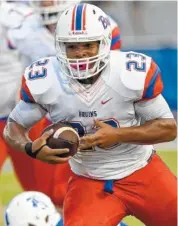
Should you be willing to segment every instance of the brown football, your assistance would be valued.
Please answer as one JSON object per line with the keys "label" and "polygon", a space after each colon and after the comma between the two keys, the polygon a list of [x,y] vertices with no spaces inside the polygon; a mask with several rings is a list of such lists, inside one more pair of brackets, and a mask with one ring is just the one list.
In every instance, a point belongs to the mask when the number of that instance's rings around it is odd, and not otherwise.
{"label": "brown football", "polygon": [[69,153],[65,153],[57,156],[64,157],[66,157],[75,155],[78,150],[79,142],[79,136],[77,132],[68,124],[59,122],[60,123],[52,124],[50,125],[43,130],[42,134],[46,131],[47,131],[53,128],[54,132],[47,140],[47,144],[50,148],[55,149],[60,149],[67,148],[70,150]]}

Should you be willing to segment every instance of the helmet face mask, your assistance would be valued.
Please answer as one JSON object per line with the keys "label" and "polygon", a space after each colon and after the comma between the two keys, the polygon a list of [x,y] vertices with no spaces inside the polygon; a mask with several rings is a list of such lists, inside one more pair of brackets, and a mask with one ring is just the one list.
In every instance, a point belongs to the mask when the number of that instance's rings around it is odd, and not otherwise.
{"label": "helmet face mask", "polygon": [[109,59],[107,48],[108,45],[104,42],[106,41],[103,37],[100,41],[99,39],[99,45],[98,54],[90,57],[76,58],[68,58],[66,52],[66,48],[64,43],[59,41],[57,47],[56,45],[57,52],[58,50],[58,56],[57,54],[60,63],[61,69],[65,75],[66,75],[75,79],[82,79],[89,78],[96,75],[97,74],[105,67]]}
{"label": "helmet face mask", "polygon": [[[66,75],[74,79],[83,80],[95,76],[105,68],[109,61],[110,50],[111,40],[111,28],[106,16],[102,10],[95,6],[88,4],[79,4],[67,10],[61,15],[57,24],[55,39],[57,54],[58,59],[61,67],[62,72]],[[73,59],[68,57],[66,53],[66,47],[65,43],[90,43],[95,41],[99,42],[99,46],[98,53],[94,56]],[[75,25],[73,27],[74,22],[74,13],[76,18]],[[82,24],[79,22],[80,18],[81,16]],[[104,21],[100,21],[100,17],[104,19]],[[79,25],[82,30],[79,30]],[[78,17],[77,12],[79,15]]]}

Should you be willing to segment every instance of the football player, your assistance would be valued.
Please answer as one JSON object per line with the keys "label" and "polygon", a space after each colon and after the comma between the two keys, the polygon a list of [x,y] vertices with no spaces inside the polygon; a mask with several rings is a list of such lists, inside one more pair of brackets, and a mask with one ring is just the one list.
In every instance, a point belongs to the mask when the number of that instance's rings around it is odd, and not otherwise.
{"label": "football player", "polygon": [[62,226],[63,224],[62,218],[55,208],[55,207],[50,198],[44,194],[40,192],[32,191],[27,191],[29,192],[24,192],[19,194],[12,199],[9,204],[5,211],[4,217],[5,225],[6,226]]}
{"label": "football player", "polygon": [[[101,9],[89,4],[79,4],[64,11],[58,21],[55,39],[56,43],[57,57],[50,57],[42,58],[26,68],[21,91],[21,100],[11,113],[4,131],[4,138],[10,146],[28,155],[32,158],[36,158],[42,161],[55,164],[69,161],[72,171],[67,190],[64,203],[64,221],[66,226],[99,225],[115,225],[128,215],[133,215],[147,225],[166,225],[176,226],[176,178],[154,151],[152,144],[174,140],[176,136],[176,124],[172,114],[165,100],[161,94],[163,87],[160,69],[150,56],[134,52],[110,51],[111,43],[111,27],[106,15]],[[80,151],[72,157],[62,158],[56,155],[68,152],[68,149],[51,149],[46,145],[46,139],[53,134],[52,130],[45,133],[33,142],[27,137],[28,129],[47,114],[48,112],[53,123],[65,120],[75,128],[81,137]],[[145,121],[144,125],[140,124],[141,119]]]}
{"label": "football player", "polygon": [[[0,90],[0,100],[1,98],[0,105],[0,129],[1,133],[0,137],[1,151],[0,158],[3,164],[5,160],[7,156],[7,154],[4,141],[3,142],[2,133],[3,129],[8,116],[11,111],[15,106],[18,101],[18,94],[17,94],[20,88],[21,80],[21,75],[23,71],[22,65],[19,60],[19,55],[17,50],[10,50],[7,45],[7,41],[5,37],[6,35],[6,31],[0,24],[0,35],[1,39],[0,46],[1,57],[0,58],[0,85],[1,83]],[[2,163],[1,165],[0,163],[0,167],[1,169]]]}
{"label": "football player", "polygon": [[[54,26],[57,21],[59,14],[72,2],[66,1],[33,1],[28,3],[27,1],[12,1],[10,2],[4,2],[1,6],[0,22],[5,32],[4,38],[8,39],[8,45],[10,49],[9,54],[19,51],[22,61],[24,65],[30,64],[35,60],[41,57],[46,56],[55,55],[55,49],[53,44],[54,40],[52,33],[54,30]],[[8,153],[11,157],[15,171],[19,179],[22,186],[25,190],[36,190],[41,191],[50,196],[55,204],[62,207],[63,200],[66,192],[67,182],[71,174],[70,168],[68,163],[58,166],[54,166],[34,160],[23,154],[15,152],[8,147],[1,137],[1,152],[0,163],[1,167]],[[116,23],[110,18],[110,22],[112,27],[112,42],[111,49],[120,49],[121,46],[120,33],[119,29]],[[7,78],[13,74],[14,86],[7,89],[13,91],[13,87],[17,88],[16,82],[20,82],[21,72],[19,72],[20,68],[17,64],[18,76],[15,76],[15,69],[12,68],[15,63],[15,60],[11,60],[14,64],[9,64],[9,59],[3,62],[7,64],[14,73],[6,69]],[[49,124],[48,120],[42,119],[42,121],[35,125],[30,131],[30,136],[32,140],[39,136],[43,128]],[[6,114],[2,114],[2,119],[0,123],[1,127],[1,134],[7,119],[9,113],[15,105],[13,105]],[[6,104],[2,109],[6,109],[10,100],[4,99]],[[11,95],[11,100],[14,101],[15,94]],[[3,77],[2,85],[4,88],[4,78]],[[11,86],[12,82],[8,82],[7,85]],[[45,177],[41,176],[42,172],[46,175]],[[27,169],[24,171],[24,167]]]}

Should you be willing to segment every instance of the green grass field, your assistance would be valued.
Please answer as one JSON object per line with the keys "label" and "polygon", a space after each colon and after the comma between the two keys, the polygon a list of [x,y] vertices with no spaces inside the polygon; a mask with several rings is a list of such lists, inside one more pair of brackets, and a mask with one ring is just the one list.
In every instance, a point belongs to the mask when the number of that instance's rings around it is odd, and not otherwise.
{"label": "green grass field", "polygon": [[[22,191],[22,189],[19,184],[13,172],[5,172],[1,174],[0,179],[0,203],[1,203],[3,208],[7,205],[7,204],[14,196]],[[175,175],[176,173],[177,175],[177,155],[176,151],[171,150],[169,151],[159,151],[158,153],[161,157],[166,163]],[[128,217],[124,219],[124,222],[128,223],[129,226],[143,226],[143,224],[135,218],[133,217]],[[3,226],[3,218],[2,220],[3,213],[3,209],[2,210],[0,206],[0,226]]]}

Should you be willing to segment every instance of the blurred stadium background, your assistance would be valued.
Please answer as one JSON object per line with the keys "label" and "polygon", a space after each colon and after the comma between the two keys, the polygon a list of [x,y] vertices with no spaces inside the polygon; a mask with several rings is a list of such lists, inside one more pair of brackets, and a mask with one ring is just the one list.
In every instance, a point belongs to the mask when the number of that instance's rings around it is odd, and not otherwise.
{"label": "blurred stadium background", "polygon": [[[177,111],[177,1],[92,1],[93,4],[97,5],[114,18],[119,25],[121,32],[122,46],[122,50],[132,50],[144,53],[152,56],[159,66],[162,72],[163,80],[165,85],[163,94],[172,110],[176,119]],[[4,208],[13,196],[20,192],[22,190],[15,176],[9,160],[7,160],[3,168],[3,170],[0,176],[0,203],[2,203],[2,208]],[[168,165],[171,170],[176,174],[177,170],[177,143],[175,140],[174,142],[158,145],[155,146],[159,154]],[[129,217],[124,220],[131,226],[143,226],[143,224],[133,217]],[[3,210],[0,206],[0,226],[2,226],[2,216]]]}

